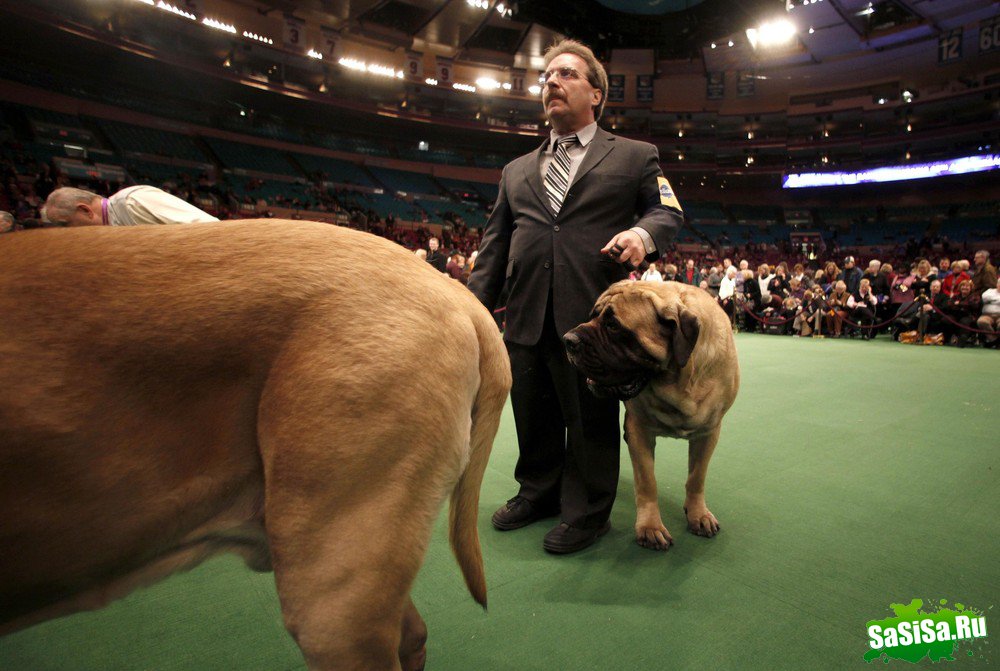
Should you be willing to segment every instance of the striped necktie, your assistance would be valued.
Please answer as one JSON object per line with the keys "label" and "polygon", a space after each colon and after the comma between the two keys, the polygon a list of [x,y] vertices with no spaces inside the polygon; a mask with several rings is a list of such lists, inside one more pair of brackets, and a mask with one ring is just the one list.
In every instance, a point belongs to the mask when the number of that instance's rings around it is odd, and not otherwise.
{"label": "striped necktie", "polygon": [[560,210],[569,185],[569,176],[571,163],[568,154],[569,147],[578,141],[576,133],[556,140],[552,159],[549,164],[544,180],[545,189],[552,208],[557,215]]}

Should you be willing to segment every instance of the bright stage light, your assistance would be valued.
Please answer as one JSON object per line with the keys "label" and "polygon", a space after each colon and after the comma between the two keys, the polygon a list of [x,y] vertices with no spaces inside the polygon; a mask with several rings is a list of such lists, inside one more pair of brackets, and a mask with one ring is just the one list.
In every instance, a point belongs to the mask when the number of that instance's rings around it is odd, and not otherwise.
{"label": "bright stage light", "polygon": [[758,28],[746,30],[746,34],[751,44],[754,48],[779,46],[790,42],[796,33],[795,25],[786,19],[773,20],[761,24]]}

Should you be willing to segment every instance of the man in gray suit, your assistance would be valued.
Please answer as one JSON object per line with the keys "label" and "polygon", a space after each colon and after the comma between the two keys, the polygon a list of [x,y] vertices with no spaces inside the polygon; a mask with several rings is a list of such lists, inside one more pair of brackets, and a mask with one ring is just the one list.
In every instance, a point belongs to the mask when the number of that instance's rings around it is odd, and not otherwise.
{"label": "man in gray suit", "polygon": [[588,47],[566,39],[547,51],[542,102],[553,131],[542,147],[509,163],[503,170],[497,202],[488,222],[469,288],[492,311],[505,284],[508,289],[505,338],[510,355],[513,377],[512,400],[520,453],[515,472],[520,491],[494,514],[492,524],[501,531],[520,528],[542,518],[559,514],[562,521],[545,536],[544,549],[563,555],[589,546],[609,529],[608,521],[617,488],[620,446],[619,403],[614,399],[598,399],[588,391],[585,379],[569,364],[561,336],[588,318],[596,298],[611,284],[628,276],[628,271],[644,259],[655,259],[681,227],[680,205],[660,170],[655,146],[610,135],[596,125],[604,106],[608,85],[606,72]]}

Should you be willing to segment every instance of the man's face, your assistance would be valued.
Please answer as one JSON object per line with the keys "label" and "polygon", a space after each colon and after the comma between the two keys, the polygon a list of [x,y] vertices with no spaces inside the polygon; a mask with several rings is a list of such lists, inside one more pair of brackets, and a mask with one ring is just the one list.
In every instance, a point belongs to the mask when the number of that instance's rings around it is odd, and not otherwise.
{"label": "man's face", "polygon": [[600,102],[602,94],[587,81],[588,68],[583,59],[574,54],[564,53],[553,58],[546,70],[547,81],[543,85],[542,101],[545,114],[557,133],[566,133],[581,129],[594,121],[594,106]]}
{"label": "man's face", "polygon": [[431,238],[428,242],[428,247],[431,252],[437,251],[439,244],[437,239]]}
{"label": "man's face", "polygon": [[694,267],[694,264],[693,260],[688,260],[686,266],[690,269]]}
{"label": "man's face", "polygon": [[933,281],[930,286],[931,292],[933,294],[938,294],[941,288],[941,283],[938,281]]}
{"label": "man's face", "polygon": [[974,260],[976,267],[981,267],[985,265],[987,256],[981,252],[977,252],[975,255]]}
{"label": "man's face", "polygon": [[939,270],[944,271],[948,270],[950,267],[950,263],[949,259],[942,259],[939,263]]}

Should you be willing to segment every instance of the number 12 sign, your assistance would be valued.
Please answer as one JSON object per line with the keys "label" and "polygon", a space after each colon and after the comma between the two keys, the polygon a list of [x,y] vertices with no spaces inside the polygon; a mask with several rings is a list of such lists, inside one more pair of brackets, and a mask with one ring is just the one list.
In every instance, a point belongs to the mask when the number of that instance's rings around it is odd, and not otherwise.
{"label": "number 12 sign", "polygon": [[941,64],[957,60],[962,58],[962,49],[963,29],[960,27],[944,33],[939,37],[938,46],[938,63]]}

